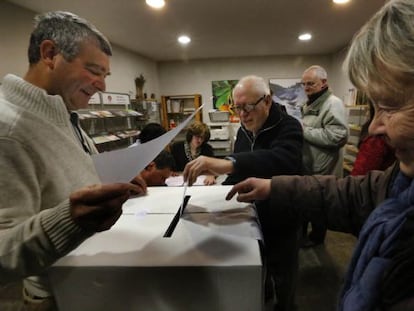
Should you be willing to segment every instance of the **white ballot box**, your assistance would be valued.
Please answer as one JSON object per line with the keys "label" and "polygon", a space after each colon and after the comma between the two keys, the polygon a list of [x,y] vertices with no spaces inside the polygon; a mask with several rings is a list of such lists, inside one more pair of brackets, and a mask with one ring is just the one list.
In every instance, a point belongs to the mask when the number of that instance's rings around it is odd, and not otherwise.
{"label": "white ballot box", "polygon": [[[190,187],[187,194],[191,196],[187,207],[170,238],[163,237],[181,203],[183,195],[183,187],[150,188],[147,196],[130,200],[125,205],[124,213],[111,230],[94,235],[65,257],[56,262],[49,270],[49,275],[58,306],[60,311],[86,310],[91,311],[112,311],[116,310],[141,311],[218,311],[249,310],[254,311],[262,309],[263,271],[258,238],[260,238],[252,206],[235,202],[233,208],[231,202],[220,201],[217,196],[228,191],[230,187],[216,186],[202,192],[195,191]],[[165,202],[163,190],[173,191],[169,194],[169,200]],[[209,190],[212,206],[205,201]],[[174,209],[171,200],[177,200]]]}

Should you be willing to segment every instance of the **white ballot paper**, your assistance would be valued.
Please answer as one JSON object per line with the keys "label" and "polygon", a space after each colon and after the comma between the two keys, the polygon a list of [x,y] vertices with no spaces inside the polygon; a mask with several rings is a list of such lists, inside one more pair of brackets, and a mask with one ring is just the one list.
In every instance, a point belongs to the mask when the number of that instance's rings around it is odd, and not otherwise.
{"label": "white ballot paper", "polygon": [[[166,179],[165,182],[166,185],[169,186],[179,187],[184,186],[184,180],[183,175],[180,175],[176,176],[172,176]],[[204,183],[204,181],[206,177],[206,175],[199,175],[196,180],[193,184],[192,186],[205,186]]]}
{"label": "white ballot paper", "polygon": [[204,106],[202,105],[187,118],[184,122],[180,123],[177,127],[161,136],[148,142],[131,147],[98,154],[92,156],[96,169],[102,183],[129,182],[151,162],[174,138],[191,120],[194,116]]}

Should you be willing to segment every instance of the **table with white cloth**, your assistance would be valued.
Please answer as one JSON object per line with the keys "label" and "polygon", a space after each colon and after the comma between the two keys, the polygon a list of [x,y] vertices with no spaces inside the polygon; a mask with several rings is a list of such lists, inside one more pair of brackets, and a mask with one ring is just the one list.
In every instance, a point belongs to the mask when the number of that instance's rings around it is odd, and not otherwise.
{"label": "table with white cloth", "polygon": [[116,224],[108,231],[96,234],[84,242],[76,249],[56,262],[49,270],[50,280],[60,311],[84,310],[89,311],[136,311],[181,311],[192,310],[220,311],[247,310],[256,311],[262,309],[263,275],[262,261],[260,251],[260,232],[256,219],[256,215],[252,205],[238,202],[234,199],[225,202],[225,196],[231,186],[198,186],[188,187],[186,192],[190,199],[170,238],[163,236],[183,201],[184,187],[149,187],[147,195],[128,200],[123,207],[123,214]]}

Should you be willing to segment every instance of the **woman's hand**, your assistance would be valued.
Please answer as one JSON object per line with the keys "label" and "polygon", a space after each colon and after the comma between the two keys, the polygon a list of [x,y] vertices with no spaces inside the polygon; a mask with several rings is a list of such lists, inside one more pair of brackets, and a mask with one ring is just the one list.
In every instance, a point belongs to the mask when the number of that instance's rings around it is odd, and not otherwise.
{"label": "woman's hand", "polygon": [[233,186],[227,195],[225,200],[229,200],[237,193],[238,195],[236,199],[241,202],[251,202],[255,200],[264,200],[270,198],[271,184],[271,179],[249,178]]}

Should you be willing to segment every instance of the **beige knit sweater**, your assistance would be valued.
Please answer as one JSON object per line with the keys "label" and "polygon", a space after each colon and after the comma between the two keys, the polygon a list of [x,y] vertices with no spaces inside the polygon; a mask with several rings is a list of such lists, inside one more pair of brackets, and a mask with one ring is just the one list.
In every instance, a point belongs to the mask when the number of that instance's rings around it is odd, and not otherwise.
{"label": "beige knit sweater", "polygon": [[26,279],[25,285],[31,293],[40,296],[48,296],[46,268],[73,249],[93,233],[81,230],[70,218],[68,196],[73,192],[87,185],[100,183],[90,156],[82,149],[69,120],[69,114],[61,97],[47,95],[45,91],[36,87],[13,75],[7,75],[2,82],[0,94],[0,282],[6,282],[24,277],[42,275]]}

